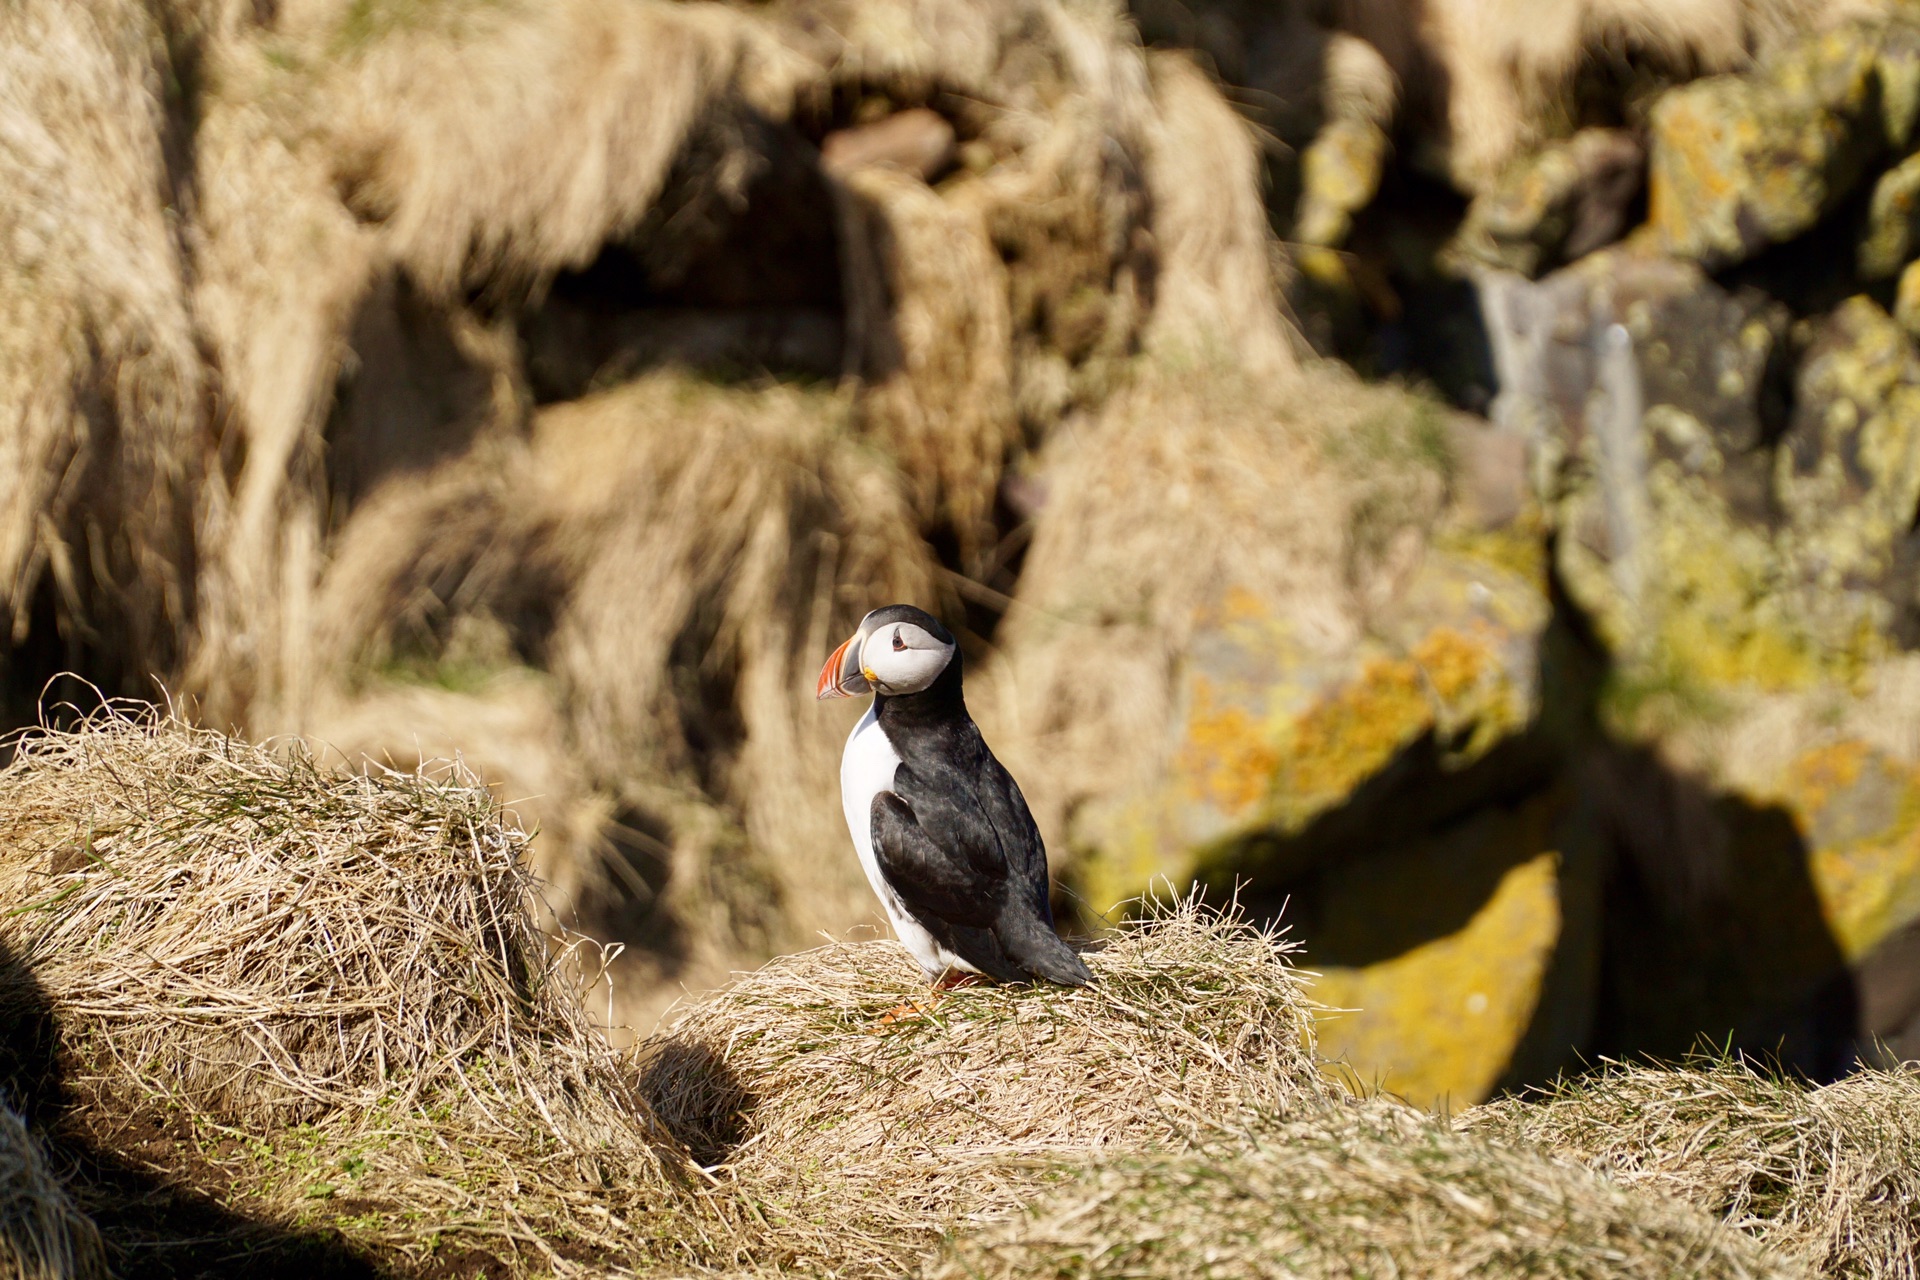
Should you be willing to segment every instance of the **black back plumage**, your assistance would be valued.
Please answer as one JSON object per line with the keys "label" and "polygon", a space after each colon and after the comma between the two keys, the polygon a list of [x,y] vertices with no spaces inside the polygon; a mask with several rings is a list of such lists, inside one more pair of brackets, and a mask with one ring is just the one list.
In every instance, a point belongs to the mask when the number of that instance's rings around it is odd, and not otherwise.
{"label": "black back plumage", "polygon": [[[1018,786],[990,750],[964,706],[962,658],[956,647],[949,665],[926,690],[905,696],[876,695],[876,718],[901,759],[891,790],[874,797],[871,817],[874,851],[883,873],[916,918],[941,944],[998,981],[1021,981],[1036,977],[1071,986],[1092,981],[1084,963],[1053,933],[1044,843]],[[946,640],[937,622],[923,614],[912,620]]]}

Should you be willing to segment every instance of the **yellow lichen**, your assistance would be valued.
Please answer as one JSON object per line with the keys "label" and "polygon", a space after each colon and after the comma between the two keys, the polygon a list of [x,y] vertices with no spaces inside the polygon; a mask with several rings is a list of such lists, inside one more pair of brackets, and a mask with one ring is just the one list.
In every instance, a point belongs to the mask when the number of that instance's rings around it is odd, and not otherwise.
{"label": "yellow lichen", "polygon": [[1358,677],[1300,715],[1283,749],[1275,776],[1276,816],[1283,826],[1292,827],[1351,793],[1354,785],[1377,772],[1405,745],[1433,724],[1435,710],[1425,691],[1419,667],[1407,659],[1374,658],[1366,662]]}
{"label": "yellow lichen", "polygon": [[1197,676],[1192,683],[1194,703],[1174,766],[1175,777],[1189,779],[1193,792],[1228,815],[1238,815],[1262,800],[1270,790],[1278,763],[1278,753],[1259,722],[1245,707],[1219,704],[1211,681]]}
{"label": "yellow lichen", "polygon": [[1893,932],[1920,917],[1920,769],[1887,756],[1857,740],[1843,740],[1806,751],[1789,769],[1779,799],[1786,805],[1809,848],[1808,873],[1828,927],[1843,956],[1857,962]]}
{"label": "yellow lichen", "polygon": [[[1534,1015],[1561,930],[1557,852],[1543,852],[1507,870],[1489,899],[1458,932],[1423,943],[1391,958],[1359,968],[1322,967],[1313,994],[1320,1003],[1341,1012],[1324,1016],[1317,1025],[1322,1054],[1364,1085],[1383,1087],[1422,1107],[1446,1100],[1459,1107],[1484,1099],[1505,1070]],[[1306,938],[1310,965],[1314,940]]]}

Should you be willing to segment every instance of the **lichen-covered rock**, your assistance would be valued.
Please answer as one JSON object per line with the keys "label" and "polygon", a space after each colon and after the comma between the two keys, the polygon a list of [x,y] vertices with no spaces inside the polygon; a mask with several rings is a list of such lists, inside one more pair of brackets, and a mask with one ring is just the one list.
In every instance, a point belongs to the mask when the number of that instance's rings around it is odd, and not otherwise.
{"label": "lichen-covered rock", "polygon": [[1911,611],[1913,563],[1909,532],[1920,495],[1920,401],[1914,390],[1920,367],[1900,328],[1867,298],[1853,299],[1819,324],[1789,388],[1778,373],[1789,357],[1783,309],[1755,295],[1722,291],[1690,264],[1622,250],[1596,255],[1535,285],[1511,284],[1496,298],[1495,346],[1513,376],[1504,410],[1532,419],[1543,440],[1542,482],[1561,535],[1555,546],[1562,580],[1632,682],[1662,684],[1721,701],[1740,688],[1775,690],[1853,678],[1890,649]]}
{"label": "lichen-covered rock", "polygon": [[1592,844],[1568,846],[1563,797],[1551,790],[1514,809],[1490,808],[1436,836],[1332,871],[1299,899],[1298,927],[1312,949],[1316,998],[1331,1010],[1317,1025],[1322,1055],[1368,1087],[1383,1087],[1420,1106],[1480,1101],[1504,1079],[1537,1078],[1564,1064],[1566,1048],[1584,1042],[1591,1028],[1599,958],[1599,868]]}
{"label": "lichen-covered rock", "polygon": [[1916,256],[1916,248],[1920,246],[1920,155],[1911,156],[1880,176],[1873,190],[1866,228],[1862,235],[1858,252],[1858,270],[1868,280],[1891,278]]}
{"label": "lichen-covered rock", "polygon": [[[1541,641],[1549,616],[1538,535],[1530,529],[1455,532],[1436,539],[1366,640],[1341,655],[1314,651],[1285,616],[1245,591],[1230,591],[1209,610],[1185,659],[1180,742],[1162,779],[1141,793],[1086,807],[1076,818],[1074,883],[1087,902],[1103,911],[1163,878],[1176,886],[1206,881],[1224,896],[1242,882],[1261,902],[1284,890],[1290,901],[1284,916],[1323,979],[1316,998],[1343,1012],[1322,1027],[1323,1044],[1357,1076],[1418,1100],[1478,1101],[1510,1071],[1534,1027],[1544,1057],[1579,1043],[1591,1011],[1596,907],[1588,861],[1571,888],[1551,832],[1555,806],[1539,801],[1514,812],[1483,810],[1462,826],[1446,821],[1539,765]],[[1389,842],[1379,846],[1355,825],[1371,824]]]}
{"label": "lichen-covered rock", "polygon": [[[1496,350],[1510,371],[1502,412],[1538,431],[1537,486],[1554,525],[1557,576],[1611,663],[1599,710],[1605,728],[1657,764],[1587,789],[1603,797],[1598,832],[1653,890],[1644,912],[1627,912],[1604,979],[1611,1000],[1607,1049],[1685,1053],[1703,1033],[1781,1049],[1809,1071],[1836,1069],[1830,1043],[1848,1032],[1825,1026],[1847,976],[1920,918],[1920,744],[1849,725],[1913,638],[1920,587],[1920,355],[1905,328],[1866,296],[1788,330],[1778,304],[1715,285],[1697,265],[1624,249],[1597,254],[1536,284],[1510,280],[1489,285]],[[1685,781],[1663,801],[1654,777]]]}
{"label": "lichen-covered rock", "polygon": [[1144,793],[1089,807],[1075,823],[1075,841],[1088,850],[1076,872],[1083,893],[1098,911],[1139,894],[1158,877],[1182,885],[1196,878],[1228,886],[1240,875],[1275,884],[1306,869],[1314,850],[1295,841],[1315,820],[1346,804],[1424,745],[1440,770],[1459,771],[1529,724],[1538,709],[1538,641],[1549,615],[1543,585],[1516,569],[1524,550],[1499,564],[1500,538],[1484,536],[1459,550],[1430,549],[1374,637],[1333,658],[1302,643],[1289,620],[1246,591],[1228,591],[1202,619],[1182,675],[1184,718],[1178,747],[1162,782]]}
{"label": "lichen-covered rock", "polygon": [[1920,338],[1920,262],[1909,263],[1902,271],[1896,287],[1894,317],[1910,338]]}
{"label": "lichen-covered rock", "polygon": [[1389,136],[1396,96],[1393,73],[1371,43],[1339,33],[1327,39],[1321,105],[1326,121],[1301,156],[1301,193],[1293,239],[1300,245],[1335,249],[1346,242],[1353,216],[1374,199],[1391,146]]}
{"label": "lichen-covered rock", "polygon": [[1903,330],[1870,299],[1856,296],[1824,321],[1799,368],[1792,419],[1775,458],[1775,495],[1788,521],[1777,537],[1782,555],[1820,588],[1854,597],[1867,593],[1860,610],[1848,610],[1883,633],[1894,629],[1914,607],[1912,527],[1920,502],[1920,356]]}
{"label": "lichen-covered rock", "polygon": [[1901,118],[1907,84],[1905,61],[1881,57],[1885,32],[1876,25],[1853,23],[1810,36],[1776,54],[1752,74],[1710,77],[1670,90],[1655,104],[1650,121],[1649,223],[1663,249],[1716,267],[1736,262],[1808,230],[1857,186],[1871,163],[1887,149],[1892,131],[1911,124]]}
{"label": "lichen-covered rock", "polygon": [[1490,188],[1475,197],[1448,253],[1457,262],[1501,268],[1532,276],[1615,241],[1626,230],[1629,207],[1643,186],[1645,154],[1633,135],[1626,130],[1590,129],[1546,146],[1524,162],[1510,166]]}
{"label": "lichen-covered rock", "polygon": [[1834,939],[1844,959],[1856,964],[1893,933],[1920,918],[1920,767],[1856,739],[1842,739],[1808,749],[1795,759],[1778,783],[1778,799],[1787,807],[1809,849],[1809,876]]}

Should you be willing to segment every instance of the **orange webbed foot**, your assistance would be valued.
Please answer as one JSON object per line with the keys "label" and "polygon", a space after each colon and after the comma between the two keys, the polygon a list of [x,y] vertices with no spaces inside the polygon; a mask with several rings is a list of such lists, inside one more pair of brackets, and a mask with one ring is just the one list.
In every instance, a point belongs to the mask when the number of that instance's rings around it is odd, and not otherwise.
{"label": "orange webbed foot", "polygon": [[900,1004],[880,1015],[868,1029],[868,1034],[883,1034],[886,1028],[900,1022],[930,1014],[940,1001],[937,989],[933,997],[925,1001],[910,1001]]}

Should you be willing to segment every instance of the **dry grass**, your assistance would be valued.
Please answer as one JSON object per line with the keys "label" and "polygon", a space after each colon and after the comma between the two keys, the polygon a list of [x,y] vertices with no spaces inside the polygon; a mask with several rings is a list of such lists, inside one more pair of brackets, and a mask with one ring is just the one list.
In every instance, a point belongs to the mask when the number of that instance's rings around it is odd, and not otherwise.
{"label": "dry grass", "polygon": [[[1100,408],[1141,348],[1291,365],[1272,286],[1274,245],[1260,218],[1254,139],[1193,66],[1151,63],[1120,11],[1052,0],[927,6],[916,0],[823,0],[766,9],[621,0],[282,0],[281,4],[24,0],[1,15],[0,162],[11,180],[0,202],[0,385],[14,418],[0,418],[0,586],[19,643],[51,595],[73,665],[120,693],[160,677],[213,726],[326,737],[345,755],[400,763],[455,750],[539,827],[540,867],[583,920],[610,902],[602,935],[647,944],[625,972],[658,982],[625,1009],[643,1019],[671,980],[703,987],[738,963],[874,917],[845,845],[830,770],[843,722],[804,700],[809,668],[865,607],[900,599],[939,605],[932,535],[971,571],[994,556],[1003,471],[1067,418]],[[845,268],[850,380],[838,392],[707,386],[655,370],[605,395],[534,412],[515,324],[557,276],[615,247],[663,281],[735,225],[785,126],[923,102],[947,114],[962,141],[960,168],[934,182],[870,171],[845,175],[835,224]],[[661,911],[643,912],[629,852],[668,865]]]}
{"label": "dry grass", "polygon": [[1098,1164],[1020,1215],[958,1240],[929,1274],[937,1280],[1004,1277],[1262,1278],[1415,1276],[1430,1277],[1645,1277],[1786,1278],[1806,1275],[1689,1206],[1658,1195],[1623,1190],[1592,1174],[1522,1151],[1464,1137],[1405,1107],[1377,1102],[1339,1107],[1188,1153],[1125,1158]]}
{"label": "dry grass", "polygon": [[0,1280],[96,1280],[108,1275],[102,1240],[93,1222],[75,1208],[66,1190],[47,1167],[47,1160],[22,1119],[4,1104],[0,1104]]}
{"label": "dry grass", "polygon": [[1314,1065],[1310,1007],[1283,940],[1188,902],[1166,906],[1087,956],[1097,985],[1072,992],[1050,987],[981,987],[954,992],[928,1016],[877,1027],[879,1014],[928,990],[914,966],[896,942],[839,943],[773,962],[698,1005],[646,1049],[647,1089],[657,1113],[702,1159],[715,1160],[743,1232],[731,1265],[832,1271],[838,1275],[898,1275],[907,1259],[935,1245],[942,1233],[1017,1206],[1092,1154],[1179,1146],[1257,1114],[1280,1113],[1327,1096]]}
{"label": "dry grass", "polygon": [[[639,1095],[631,1069],[590,1023],[570,960],[535,928],[520,836],[501,824],[487,792],[455,778],[338,776],[322,773],[298,751],[280,754],[162,720],[99,716],[78,731],[25,737],[0,781],[0,896],[9,904],[0,935],[38,987],[60,1035],[61,1068],[89,1141],[107,1150],[128,1149],[255,1219],[338,1228],[352,1244],[414,1263],[473,1250],[523,1271],[601,1255],[633,1256],[680,1218],[680,1158]],[[13,986],[10,1006],[30,997]]]}
{"label": "dry grass", "polygon": [[1467,1114],[1474,1131],[1537,1147],[1603,1172],[1621,1184],[1683,1199],[1750,1233],[1783,1256],[1796,1257],[1821,1275],[1906,1280],[1920,1274],[1920,1077],[1912,1071],[1863,1071],[1821,1089],[1763,1075],[1739,1062],[1704,1061],[1673,1069],[1615,1065],[1601,1073],[1565,1081],[1539,1096],[1490,1103]]}
{"label": "dry grass", "polygon": [[[189,683],[218,721],[298,728],[317,692],[311,672],[322,653],[309,627],[335,509],[319,449],[357,310],[396,272],[434,305],[458,313],[468,288],[515,296],[593,258],[605,243],[638,230],[658,203],[674,162],[690,147],[713,145],[712,192],[680,192],[685,201],[734,199],[751,165],[726,122],[745,110],[784,116],[803,63],[748,17],[720,7],[577,0],[531,6],[320,0],[287,5],[270,32],[231,23],[208,50],[210,92],[197,139],[203,168],[195,302],[233,402],[233,475],[210,481],[203,516],[205,542],[218,549],[203,575],[201,633]],[[676,225],[700,223],[693,208]]]}
{"label": "dry grass", "polygon": [[[502,1275],[684,1272],[987,1275],[1626,1275],[1911,1277],[1917,1120],[1913,1076],[1869,1073],[1813,1092],[1733,1069],[1615,1072],[1546,1097],[1478,1109],[1464,1135],[1397,1105],[1340,1103],[1315,1064],[1311,1003],[1283,939],[1185,901],[1157,905],[1088,956],[1099,982],[1087,989],[984,987],[955,991],[927,1015],[879,1025],[877,1015],[927,990],[897,942],[838,943],[775,961],[695,1006],[635,1059],[616,1054],[592,1025],[580,997],[603,998],[590,948],[553,946],[536,926],[523,844],[483,789],[459,778],[328,774],[295,748],[275,752],[160,719],[102,715],[77,730],[25,737],[0,783],[0,940],[25,974],[0,990],[0,1019],[15,1027],[50,1014],[71,1111],[55,1133],[160,1173],[257,1223],[338,1232],[349,1245],[406,1271],[483,1267]],[[53,1260],[40,1275],[98,1275],[100,1241],[63,1202],[15,1117],[0,1112],[0,1242]]]}
{"label": "dry grass", "polygon": [[194,347],[174,226],[169,222],[168,115],[158,50],[163,36],[148,7],[128,0],[25,0],[0,9],[0,286],[0,608],[16,645],[25,637],[38,592],[47,589],[68,642],[91,641],[113,678],[168,667],[180,655],[180,633],[192,617],[192,485],[201,463],[204,374]]}
{"label": "dry grass", "polygon": [[731,392],[664,373],[544,412],[536,426],[531,500],[549,524],[543,547],[568,584],[547,657],[593,783],[629,807],[666,819],[678,838],[668,890],[676,912],[716,949],[702,981],[723,981],[729,957],[793,947],[818,930],[873,918],[874,904],[848,848],[838,801],[837,761],[850,716],[821,709],[810,693],[820,660],[867,610],[898,599],[933,603],[932,557],[918,537],[896,468],[848,434],[846,401],[838,394],[778,388]]}
{"label": "dry grass", "polygon": [[1209,77],[1184,56],[1154,54],[1149,61],[1156,113],[1150,127],[1144,174],[1153,205],[1152,229],[1158,255],[1154,303],[1142,340],[1148,352],[1179,362],[1220,360],[1253,377],[1296,373],[1293,345],[1277,295],[1281,253],[1269,230],[1262,192],[1261,159],[1253,132]]}

